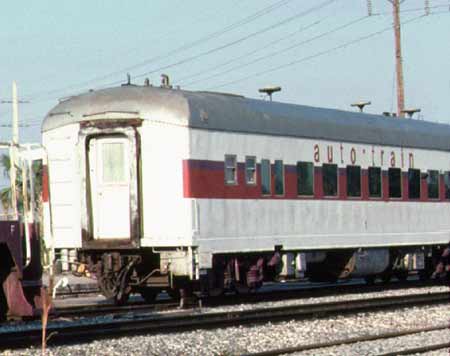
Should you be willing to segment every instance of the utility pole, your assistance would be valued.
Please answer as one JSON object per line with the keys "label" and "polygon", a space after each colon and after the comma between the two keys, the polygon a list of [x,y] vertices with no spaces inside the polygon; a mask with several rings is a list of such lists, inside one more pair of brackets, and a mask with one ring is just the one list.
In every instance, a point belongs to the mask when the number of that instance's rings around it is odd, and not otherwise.
{"label": "utility pole", "polygon": [[[16,182],[17,173],[16,169],[17,165],[17,156],[19,141],[19,104],[28,103],[28,101],[22,101],[18,99],[18,94],[17,85],[15,81],[13,81],[12,86],[12,100],[4,100],[0,101],[0,104],[5,104],[7,103],[12,104],[12,136],[11,143],[9,151],[10,157],[10,177],[11,199],[12,204],[11,208],[14,218],[14,219],[18,219]],[[6,124],[1,126],[7,126]]]}
{"label": "utility pole", "polygon": [[404,105],[405,107],[404,90],[403,67],[402,63],[401,40],[400,17],[400,4],[404,2],[404,0],[388,0],[393,6],[394,29],[395,37],[395,47],[396,67],[397,89],[397,117],[404,117]]}
{"label": "utility pole", "polygon": [[12,86],[12,109],[13,113],[12,132],[12,140],[14,145],[17,145],[19,142],[19,130],[18,126],[19,124],[19,120],[18,103],[19,105],[17,90],[17,85],[15,81],[13,81]]}
{"label": "utility pole", "polygon": [[12,145],[10,151],[10,171],[11,197],[13,214],[15,219],[18,219],[17,201],[16,178],[16,154],[19,141],[18,114],[19,116],[18,107],[17,83],[13,80],[12,87]]}

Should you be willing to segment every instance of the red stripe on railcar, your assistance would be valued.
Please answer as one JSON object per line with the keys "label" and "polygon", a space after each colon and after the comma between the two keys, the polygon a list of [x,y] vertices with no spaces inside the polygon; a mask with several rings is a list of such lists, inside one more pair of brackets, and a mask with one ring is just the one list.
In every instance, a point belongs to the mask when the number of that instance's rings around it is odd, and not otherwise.
{"label": "red stripe on railcar", "polygon": [[43,165],[42,170],[42,199],[44,203],[47,203],[49,200],[49,186],[48,171],[48,167],[47,165]]}
{"label": "red stripe on railcar", "polygon": [[345,168],[338,168],[338,195],[334,197],[323,196],[322,173],[322,167],[314,166],[314,196],[297,196],[297,176],[296,165],[285,165],[285,187],[283,195],[275,195],[274,166],[271,167],[271,195],[265,195],[261,194],[261,166],[257,165],[257,177],[256,184],[245,184],[245,163],[237,163],[237,184],[226,184],[224,174],[224,162],[203,160],[183,160],[183,193],[185,198],[243,199],[315,199],[365,201],[402,201],[429,202],[450,201],[445,199],[445,192],[444,177],[440,175],[439,199],[428,199],[428,188],[426,179],[421,179],[421,186],[420,199],[409,199],[408,172],[402,172],[402,198],[394,199],[389,199],[389,179],[387,171],[382,171],[382,196],[378,198],[370,198],[368,188],[368,171],[361,169],[361,197],[347,197],[347,180]]}

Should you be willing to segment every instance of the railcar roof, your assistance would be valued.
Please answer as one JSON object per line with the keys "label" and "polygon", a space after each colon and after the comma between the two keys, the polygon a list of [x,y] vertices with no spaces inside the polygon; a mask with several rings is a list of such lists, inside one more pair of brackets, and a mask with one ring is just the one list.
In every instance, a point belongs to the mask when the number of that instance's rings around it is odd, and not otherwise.
{"label": "railcar roof", "polygon": [[226,131],[330,140],[348,142],[443,150],[450,150],[450,125],[407,119],[390,118],[386,116],[265,101],[218,93],[188,91],[146,86],[129,85],[95,91],[71,97],[61,102],[49,112],[43,123],[42,130],[44,132],[73,123],[91,120],[108,118],[108,114],[159,121],[197,128]]}

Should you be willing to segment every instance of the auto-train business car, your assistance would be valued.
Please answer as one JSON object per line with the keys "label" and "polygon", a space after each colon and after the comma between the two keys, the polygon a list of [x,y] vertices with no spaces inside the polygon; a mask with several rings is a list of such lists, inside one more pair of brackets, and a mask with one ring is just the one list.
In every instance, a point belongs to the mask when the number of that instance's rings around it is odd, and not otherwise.
{"label": "auto-train business car", "polygon": [[42,127],[43,143],[47,151],[53,239],[56,249],[76,249],[79,263],[96,275],[102,293],[123,303],[131,292],[139,292],[149,301],[163,289],[175,294],[181,289],[214,295],[229,290],[244,292],[258,288],[265,281],[309,278],[312,282],[357,276],[373,279],[405,278],[412,272],[429,278],[443,247],[450,241],[450,126],[423,121],[258,100],[222,93],[185,91],[167,86],[155,87],[126,85],[89,92],[64,99],[47,114]]}

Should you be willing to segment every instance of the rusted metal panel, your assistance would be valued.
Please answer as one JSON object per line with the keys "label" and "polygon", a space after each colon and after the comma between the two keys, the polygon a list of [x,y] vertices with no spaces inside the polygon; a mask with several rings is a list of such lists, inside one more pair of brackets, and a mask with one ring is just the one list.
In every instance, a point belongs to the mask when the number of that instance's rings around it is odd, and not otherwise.
{"label": "rusted metal panel", "polygon": [[21,316],[33,316],[33,308],[28,302],[25,296],[20,279],[20,273],[17,271],[12,271],[8,276],[2,285],[8,305],[8,312],[10,315]]}

